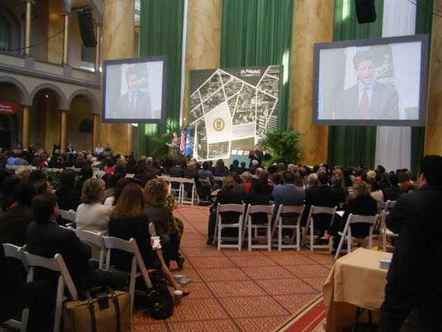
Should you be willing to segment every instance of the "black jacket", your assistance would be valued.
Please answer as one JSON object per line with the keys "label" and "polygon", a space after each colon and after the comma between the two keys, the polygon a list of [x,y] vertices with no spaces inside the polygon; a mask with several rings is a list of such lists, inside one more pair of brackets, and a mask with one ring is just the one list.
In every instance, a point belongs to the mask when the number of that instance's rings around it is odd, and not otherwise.
{"label": "black jacket", "polygon": [[[109,223],[109,235],[123,239],[128,240],[131,238],[135,239],[145,264],[147,268],[156,268],[157,266],[156,257],[150,245],[150,237],[148,225],[148,219],[144,215],[139,217],[123,217],[119,218],[111,217]],[[111,257],[111,264],[122,270],[130,271],[131,255],[120,251],[113,251]]]}
{"label": "black jacket", "polygon": [[392,262],[387,276],[386,297],[385,302],[397,302],[415,304],[426,304],[439,309],[442,305],[442,271],[438,266],[442,259],[442,187],[432,187],[428,186],[417,191],[401,196],[393,209],[387,226],[394,232],[400,235],[396,242]]}
{"label": "black jacket", "polygon": [[78,206],[80,203],[80,192],[78,189],[74,188],[60,188],[56,191],[56,195],[57,203],[59,208],[65,210],[76,210]]}
{"label": "black jacket", "polygon": [[[338,206],[339,202],[339,196],[330,186],[326,185],[322,185],[317,187],[308,188],[305,193],[305,203],[304,218],[303,216],[304,224],[307,220],[308,215],[311,206],[329,207],[333,207]],[[329,215],[323,215],[321,214],[316,216],[314,220],[315,224],[315,228],[320,232],[322,232],[330,226],[330,222],[331,218]]]}
{"label": "black jacket", "polygon": [[61,254],[72,277],[75,285],[80,288],[87,288],[85,283],[90,270],[88,261],[91,257],[91,251],[89,246],[81,241],[76,235],[74,231],[62,228],[53,222],[42,224],[38,224],[34,222],[29,224],[27,231],[27,250],[29,253],[51,258],[57,253]]}
{"label": "black jacket", "polygon": [[[377,214],[377,201],[370,196],[359,196],[349,200],[347,204],[344,209],[345,211],[343,219],[343,224],[345,224],[350,213],[351,214],[369,216],[373,216]],[[363,238],[369,235],[369,224],[355,224],[351,226],[352,236],[358,238]]]}
{"label": "black jacket", "polygon": [[9,243],[14,244],[18,246],[23,246],[26,242],[26,230],[29,224],[32,220],[32,212],[30,208],[26,207],[17,206],[9,209],[3,213],[0,217],[0,243]]}
{"label": "black jacket", "polygon": [[[245,193],[238,189],[231,190],[227,190],[223,189],[218,194],[217,199],[217,203],[220,204],[242,204],[244,200],[245,201],[246,198]],[[224,223],[236,223],[238,219],[238,213],[231,212],[227,212],[222,214],[222,219]]]}

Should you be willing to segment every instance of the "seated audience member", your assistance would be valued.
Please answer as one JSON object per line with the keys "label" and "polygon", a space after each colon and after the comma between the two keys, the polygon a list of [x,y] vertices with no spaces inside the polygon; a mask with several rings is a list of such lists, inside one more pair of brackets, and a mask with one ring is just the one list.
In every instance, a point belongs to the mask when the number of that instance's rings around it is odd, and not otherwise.
{"label": "seated audience member", "polygon": [[157,234],[161,239],[164,257],[167,266],[176,269],[177,267],[182,268],[184,259],[180,253],[180,244],[183,231],[183,222],[173,215],[173,211],[176,207],[176,204],[172,196],[170,195],[168,182],[164,181],[163,179],[157,178],[149,181],[146,185],[144,190],[145,200],[145,214],[150,222],[154,224]]}
{"label": "seated audience member", "polygon": [[241,185],[241,190],[245,193],[247,194],[251,192],[252,188],[252,186],[253,178],[251,173],[247,171],[243,172],[242,172],[240,176],[242,182]]}
{"label": "seated audience member", "polygon": [[287,171],[283,173],[283,184],[279,184],[274,186],[272,194],[273,200],[276,207],[277,207],[281,204],[286,205],[303,205],[305,200],[305,191],[302,184],[302,180],[298,174],[296,175]]}
{"label": "seated audience member", "polygon": [[186,163],[184,162],[179,162],[177,161],[169,170],[169,175],[172,177],[183,177],[184,175],[184,171],[186,167]]}
{"label": "seated audience member", "polygon": [[81,193],[83,186],[84,182],[93,177],[93,169],[88,165],[87,165],[80,170],[80,176],[77,182],[76,186],[77,190]]}
{"label": "seated audience member", "polygon": [[104,162],[104,166],[103,170],[105,174],[112,175],[115,173],[116,166],[115,166],[114,162],[111,157],[107,158],[106,158]]}
{"label": "seated audience member", "polygon": [[418,318],[418,331],[442,331],[440,312],[442,305],[442,271],[437,267],[442,258],[442,225],[439,220],[442,213],[442,156],[425,156],[421,164],[420,188],[413,192],[401,196],[392,210],[387,225],[394,232],[400,234],[396,244],[387,278],[384,302],[381,308],[381,332],[399,332],[405,320],[412,311],[416,311]]}
{"label": "seated audience member", "polygon": [[[164,273],[175,290],[179,290],[180,287],[164,262],[162,255],[161,250],[154,251],[151,246],[151,235],[149,232],[149,222],[144,212],[144,198],[142,189],[137,183],[130,183],[125,186],[115,207],[112,212],[109,224],[109,235],[127,240],[131,238],[135,239],[147,269],[162,269]],[[130,271],[131,257],[128,253],[114,251],[111,257],[111,264],[125,271]]]}
{"label": "seated audience member", "polygon": [[239,170],[239,174],[241,174],[246,171],[247,171],[247,169],[246,162],[242,161],[240,164]]}
{"label": "seated audience member", "polygon": [[[337,195],[329,185],[329,178],[325,172],[320,172],[315,178],[314,173],[310,174],[308,178],[309,186],[306,190],[305,197],[305,207],[304,220],[307,220],[307,216],[310,210],[311,206],[326,207],[333,207],[338,206],[339,200]],[[318,214],[314,219],[314,228],[318,235],[322,236],[325,230],[327,230],[330,226],[330,216],[326,215]]]}
{"label": "seated audience member", "polygon": [[58,188],[56,192],[57,203],[59,208],[65,210],[76,210],[80,202],[80,191],[75,187],[76,175],[75,171],[68,169],[66,169],[61,172],[60,177],[60,183]]}
{"label": "seated audience member", "polygon": [[[32,200],[33,222],[29,224],[27,231],[27,250],[29,253],[45,257],[51,258],[58,253],[62,255],[68,269],[75,285],[82,292],[93,287],[102,286],[112,287],[114,289],[122,289],[128,282],[127,274],[98,270],[92,267],[89,263],[91,256],[91,250],[87,245],[79,240],[74,231],[60,227],[55,223],[56,205],[56,200],[54,196],[46,193],[37,196]],[[40,322],[41,318],[50,317],[49,313],[55,308],[55,295],[47,296],[47,302],[38,303],[38,305],[30,310],[34,315],[45,328],[40,325],[38,327],[34,326],[35,330],[42,331],[48,331],[53,330],[46,325],[52,322]],[[35,274],[35,280],[46,280],[51,282],[51,290],[47,293],[55,292],[57,284],[54,273],[44,270],[38,270]]]}
{"label": "seated audience member", "polygon": [[32,220],[31,201],[33,197],[33,191],[31,185],[20,183],[9,189],[12,191],[12,198],[5,210],[0,216],[0,243],[10,243],[19,246],[23,246],[26,242],[26,231],[27,227]]}
{"label": "seated audience member", "polygon": [[216,163],[213,171],[213,175],[216,177],[223,177],[228,175],[228,168],[224,165],[224,161],[222,159],[218,159]]}
{"label": "seated audience member", "polygon": [[203,168],[198,171],[198,180],[197,178],[196,186],[200,199],[204,201],[210,201],[210,194],[212,190],[212,186],[214,185],[214,180],[212,171],[210,169],[210,165],[208,162],[204,162],[202,167]]}
{"label": "seated audience member", "polygon": [[347,196],[347,191],[345,185],[345,180],[343,170],[340,168],[335,168],[333,171],[333,175],[331,179],[331,187],[335,194],[337,198],[340,205],[342,205],[345,203]]}
{"label": "seated audience member", "polygon": [[81,195],[82,204],[79,205],[77,209],[75,222],[78,229],[92,231],[92,232],[106,234],[108,227],[109,217],[113,207],[103,205],[105,184],[101,179],[91,178],[84,183]]}
{"label": "seated audience member", "polygon": [[[218,193],[215,201],[213,205],[211,206],[210,211],[208,227],[208,239],[207,243],[208,245],[212,244],[213,240],[213,236],[215,231],[216,221],[216,211],[218,204],[242,204],[246,197],[244,192],[232,176],[228,176],[224,178],[223,188]],[[238,219],[236,213],[224,213],[222,217],[224,222],[236,221]]]}
{"label": "seated audience member", "polygon": [[[355,183],[353,186],[353,192],[347,203],[344,207],[345,212],[343,218],[331,226],[334,228],[338,228],[329,231],[335,236],[334,244],[336,248],[340,239],[337,234],[344,229],[347,219],[350,214],[370,216],[376,215],[378,211],[378,203],[370,194],[370,186],[366,183],[361,181]],[[369,234],[369,230],[370,224],[355,224],[351,226],[351,231],[352,237],[359,238],[366,238]]]}
{"label": "seated audience member", "polygon": [[109,206],[115,206],[121,193],[125,186],[130,183],[133,182],[131,179],[127,178],[124,177],[119,179],[113,191],[113,194],[105,199],[104,204],[104,205]]}
{"label": "seated audience member", "polygon": [[239,161],[236,159],[235,159],[230,166],[229,171],[231,174],[234,173],[239,174],[241,173],[239,165]]}
{"label": "seated audience member", "polygon": [[[252,189],[250,193],[245,196],[245,202],[251,205],[270,205],[270,201],[272,200],[272,189],[269,185],[267,181],[262,179],[258,179],[253,182]],[[265,214],[258,213],[253,215],[252,216],[252,221],[254,224],[261,223],[265,223],[267,220],[267,215]]]}

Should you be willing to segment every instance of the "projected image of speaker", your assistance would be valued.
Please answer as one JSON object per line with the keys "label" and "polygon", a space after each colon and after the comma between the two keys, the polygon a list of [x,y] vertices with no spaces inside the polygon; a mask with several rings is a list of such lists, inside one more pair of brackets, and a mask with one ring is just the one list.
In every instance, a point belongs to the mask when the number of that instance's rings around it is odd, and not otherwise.
{"label": "projected image of speaker", "polygon": [[166,57],[147,57],[145,58],[140,58],[117,60],[110,60],[104,61],[104,80],[103,84],[104,98],[104,104],[103,121],[108,122],[135,123],[145,122],[158,123],[162,122],[164,117],[166,98]]}
{"label": "projected image of speaker", "polygon": [[96,47],[97,43],[95,31],[94,26],[94,20],[91,8],[87,6],[82,8],[77,12],[79,24],[81,38],[83,43],[85,47]]}
{"label": "projected image of speaker", "polygon": [[355,5],[358,22],[361,24],[374,22],[376,19],[376,17],[375,0],[355,0]]}
{"label": "projected image of speaker", "polygon": [[425,120],[428,61],[428,47],[429,43],[427,34],[410,36],[326,43],[315,44],[315,74],[314,97],[315,121],[321,124],[333,125],[390,126],[424,126]]}

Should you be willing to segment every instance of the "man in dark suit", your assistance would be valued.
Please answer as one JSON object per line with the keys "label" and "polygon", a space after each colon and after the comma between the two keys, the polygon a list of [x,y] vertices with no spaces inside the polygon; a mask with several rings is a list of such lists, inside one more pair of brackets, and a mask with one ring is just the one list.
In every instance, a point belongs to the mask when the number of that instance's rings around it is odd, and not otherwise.
{"label": "man in dark suit", "polygon": [[[329,186],[329,178],[325,172],[320,172],[318,175],[319,186],[315,186],[307,189],[305,195],[305,210],[304,219],[306,223],[307,217],[310,210],[311,206],[330,207],[338,206],[339,202],[339,197],[335,191]],[[325,230],[329,228],[331,219],[329,215],[318,214],[314,220],[315,231],[318,235],[322,236]]]}
{"label": "man in dark suit", "polygon": [[385,299],[381,309],[382,313],[382,331],[395,332],[400,330],[403,323],[411,311],[416,311],[419,321],[419,331],[442,331],[442,321],[440,315],[440,309],[442,305],[442,271],[439,267],[442,257],[442,225],[441,221],[442,211],[442,156],[426,156],[422,163],[421,185],[420,189],[400,197],[387,221],[387,226],[395,233],[399,233],[387,278],[387,284],[385,290]]}
{"label": "man in dark suit", "polygon": [[117,108],[112,117],[119,117],[126,112],[126,118],[131,119],[139,119],[160,118],[160,114],[154,114],[152,107],[148,88],[147,87],[147,72],[139,71],[135,65],[130,65],[126,71],[127,92],[120,97]]}
{"label": "man in dark suit", "polygon": [[392,86],[378,82],[375,77],[375,67],[373,61],[372,55],[370,51],[358,52],[353,59],[354,66],[357,78],[357,83],[353,86],[347,89],[338,97],[333,117],[337,119],[380,120],[390,120],[399,118],[398,95],[396,89]]}

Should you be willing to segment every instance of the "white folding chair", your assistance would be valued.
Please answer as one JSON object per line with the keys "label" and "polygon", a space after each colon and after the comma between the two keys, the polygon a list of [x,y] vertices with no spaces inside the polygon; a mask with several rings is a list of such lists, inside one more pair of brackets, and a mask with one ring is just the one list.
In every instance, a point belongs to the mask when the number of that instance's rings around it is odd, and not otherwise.
{"label": "white folding chair", "polygon": [[[34,268],[42,268],[59,273],[56,296],[56,302],[54,324],[54,332],[60,332],[62,313],[63,309],[64,291],[65,287],[66,287],[72,300],[78,300],[78,292],[75,286],[61,254],[56,254],[53,259],[31,254],[23,250],[23,253],[26,264],[29,268],[28,271],[27,280],[28,284],[34,280]],[[25,309],[27,318],[29,314],[29,309]]]}
{"label": "white folding chair", "polygon": [[[182,195],[181,196],[181,204],[187,204],[194,205],[196,192],[195,181],[194,179],[184,178],[180,178],[181,186],[182,186],[181,191]],[[189,187],[190,185],[190,198],[188,197],[186,187]]]}
{"label": "white folding chair", "polygon": [[106,260],[105,269],[109,270],[110,268],[111,250],[118,250],[123,251],[132,255],[130,274],[129,293],[130,299],[131,327],[131,331],[133,328],[133,319],[132,319],[134,308],[135,290],[136,280],[138,277],[142,277],[148,290],[152,288],[152,284],[150,279],[141,254],[135,239],[126,240],[115,237],[103,236],[104,246],[106,250]]}
{"label": "white folding chair", "polygon": [[314,216],[321,215],[330,215],[330,226],[334,221],[337,207],[329,207],[317,206],[311,205],[306,226],[304,234],[305,236],[309,231],[309,247],[312,252],[315,249],[322,249],[326,248],[331,250],[331,239],[327,245],[315,245],[314,242],[315,238],[314,231]]}
{"label": "white folding chair", "polygon": [[[278,250],[287,249],[293,248],[299,251],[301,247],[301,222],[304,211],[305,205],[294,206],[286,205],[281,204],[278,209],[275,220],[275,228],[278,233]],[[293,234],[290,240],[290,244],[283,244],[283,240],[282,237],[284,229],[289,229],[293,231]],[[296,236],[296,244],[294,244],[294,239]]]}
{"label": "white folding chair", "polygon": [[[20,332],[24,332],[27,330],[28,316],[28,309],[23,309],[21,315],[21,320],[14,319],[10,319],[0,325],[0,326],[4,326],[8,328],[11,328],[15,330],[19,330]],[[18,260],[22,262],[26,269],[25,259],[23,254],[22,248],[12,244],[6,243],[2,244],[3,248],[5,257],[13,258]]]}
{"label": "white folding chair", "polygon": [[77,229],[75,230],[76,234],[80,240],[88,244],[93,250],[94,251],[98,253],[97,257],[98,259],[99,269],[103,268],[105,252],[105,248],[104,243],[103,234],[99,233],[95,233],[90,231]]}
{"label": "white folding chair", "polygon": [[[338,258],[343,246],[344,242],[347,242],[347,253],[351,253],[352,247],[353,239],[351,231],[351,225],[360,224],[369,224],[368,244],[368,248],[372,248],[373,232],[374,228],[378,219],[378,215],[372,216],[358,215],[354,214],[350,214],[347,219],[344,229],[341,235],[341,239],[335,254],[335,259]],[[359,242],[366,239],[357,239],[358,243]]]}
{"label": "white folding chair", "polygon": [[183,187],[181,183],[181,178],[175,177],[169,177],[169,180],[171,192],[172,194],[175,198],[178,204],[181,204],[183,192],[182,193]]}
{"label": "white folding chair", "polygon": [[384,207],[381,213],[380,222],[380,232],[382,239],[382,245],[383,251],[387,251],[387,247],[389,240],[389,239],[393,239],[398,237],[399,235],[395,233],[388,229],[386,222],[387,216],[390,214],[396,203],[396,201],[389,201],[385,202]]}
{"label": "white folding chair", "polygon": [[[215,241],[217,241],[217,247],[219,251],[222,248],[236,248],[239,250],[241,250],[243,238],[243,226],[246,207],[246,204],[221,204],[217,206],[216,224],[214,238]],[[237,244],[223,244],[222,229],[230,229],[234,228],[238,229],[238,233]],[[228,223],[230,222],[223,222],[222,213],[238,213],[238,218],[236,222]],[[232,241],[236,241],[236,238],[223,237],[225,240]]]}
{"label": "white folding chair", "polygon": [[[255,248],[256,249],[266,249],[271,252],[272,240],[272,219],[273,215],[274,205],[249,205],[247,209],[246,218],[247,222],[248,242],[248,250],[250,251]],[[260,239],[259,234],[260,229],[266,230],[266,234],[267,244],[253,244],[253,239]],[[261,223],[253,223],[253,217],[258,215],[256,214],[261,214],[266,216],[265,222]]]}

